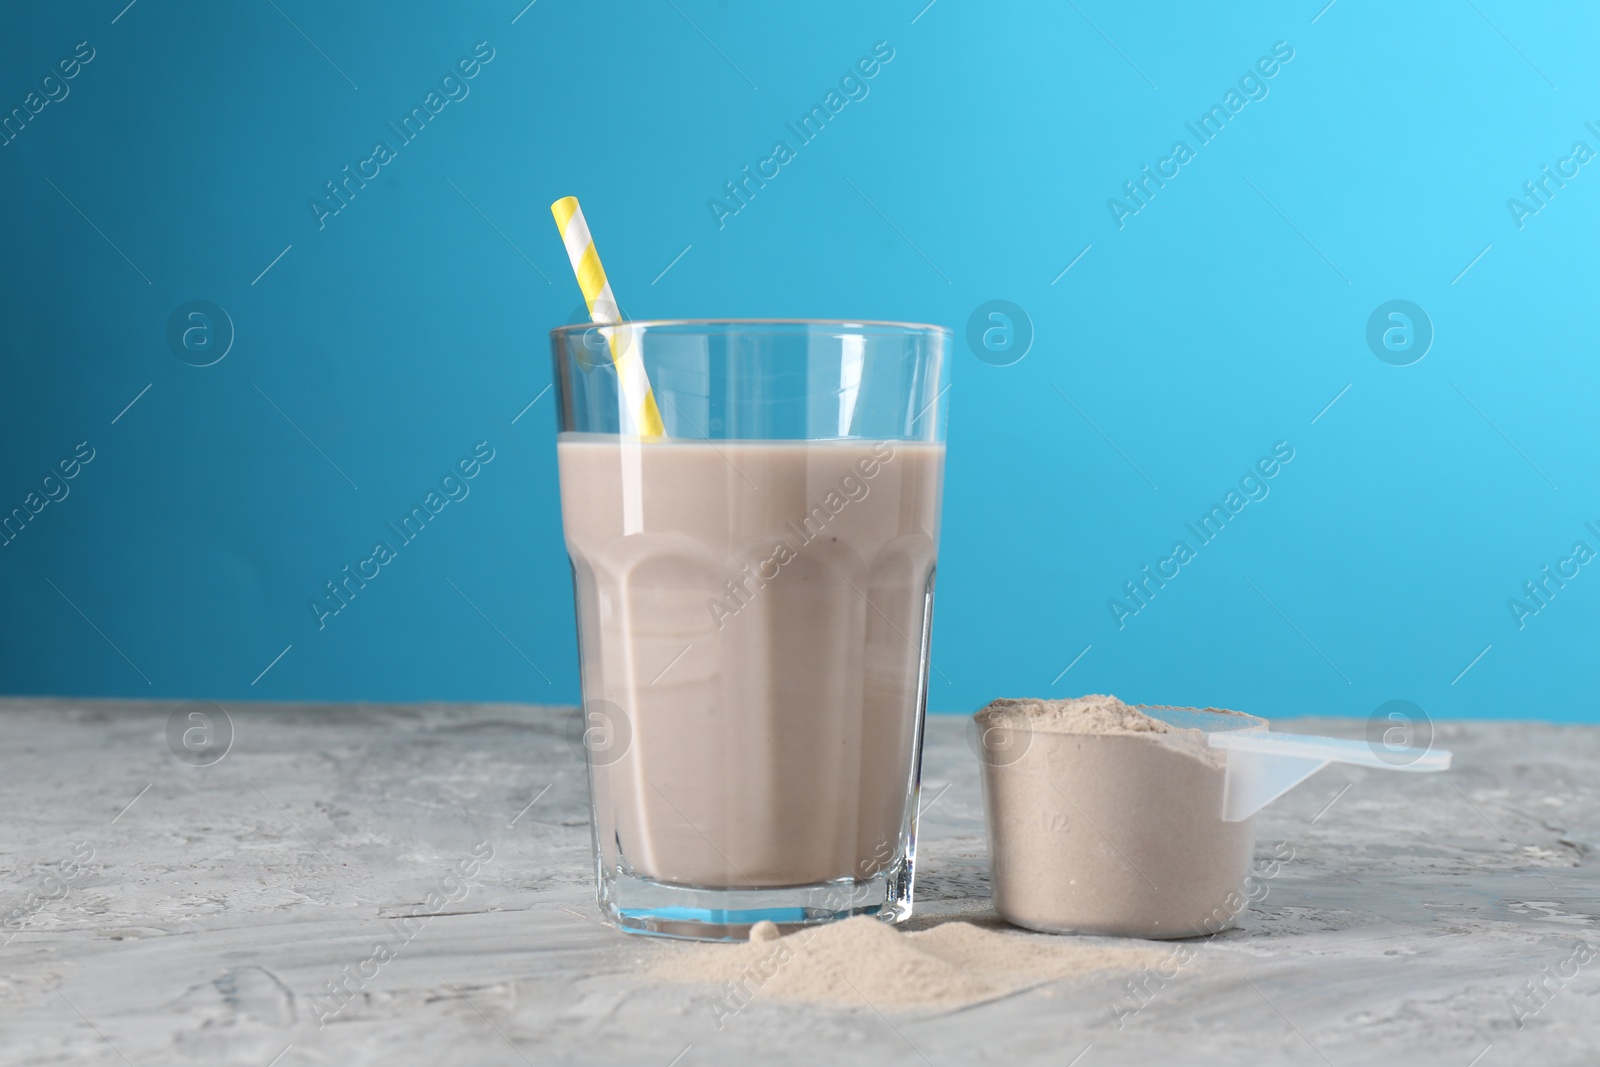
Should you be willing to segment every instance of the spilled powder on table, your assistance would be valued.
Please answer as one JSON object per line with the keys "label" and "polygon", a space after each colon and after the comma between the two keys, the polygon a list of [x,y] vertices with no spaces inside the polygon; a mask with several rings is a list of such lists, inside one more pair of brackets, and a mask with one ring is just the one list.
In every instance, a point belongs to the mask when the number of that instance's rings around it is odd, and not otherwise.
{"label": "spilled powder on table", "polygon": [[833,1005],[908,1008],[922,1006],[956,1007],[982,1002],[1044,982],[1111,969],[1135,969],[1159,962],[1162,950],[1043,935],[987,929],[967,922],[949,922],[908,934],[870,916],[859,916],[777,938],[760,923],[746,943],[664,945],[647,967],[651,976],[663,982],[723,987],[732,982],[760,999]]}

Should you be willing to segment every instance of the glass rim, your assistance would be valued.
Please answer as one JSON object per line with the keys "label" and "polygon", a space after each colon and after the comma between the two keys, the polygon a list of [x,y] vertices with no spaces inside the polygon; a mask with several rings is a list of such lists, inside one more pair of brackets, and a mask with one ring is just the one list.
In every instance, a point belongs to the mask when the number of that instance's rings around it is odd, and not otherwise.
{"label": "glass rim", "polygon": [[[660,319],[626,320],[616,325],[638,328],[679,327],[774,326],[774,325],[816,327],[839,329],[880,329],[939,334],[947,338],[953,337],[953,331],[941,325],[906,321],[854,319],[760,318],[699,318],[695,319]],[[550,330],[551,337],[590,330],[604,325],[591,322],[564,325]]]}

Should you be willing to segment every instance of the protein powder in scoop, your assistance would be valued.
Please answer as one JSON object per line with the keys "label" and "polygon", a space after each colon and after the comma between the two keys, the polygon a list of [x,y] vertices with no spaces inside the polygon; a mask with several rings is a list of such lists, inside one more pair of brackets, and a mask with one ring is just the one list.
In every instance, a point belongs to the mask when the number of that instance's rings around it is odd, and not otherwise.
{"label": "protein powder in scoop", "polygon": [[[1007,922],[1039,931],[1167,938],[1198,936],[1229,928],[1238,912],[1254,846],[1252,821],[1222,821],[1226,756],[1210,748],[1205,731],[1179,728],[1108,696],[1094,695],[1070,700],[997,700],[977,713],[985,793],[994,906]],[[1264,722],[1241,715],[1242,727]]]}

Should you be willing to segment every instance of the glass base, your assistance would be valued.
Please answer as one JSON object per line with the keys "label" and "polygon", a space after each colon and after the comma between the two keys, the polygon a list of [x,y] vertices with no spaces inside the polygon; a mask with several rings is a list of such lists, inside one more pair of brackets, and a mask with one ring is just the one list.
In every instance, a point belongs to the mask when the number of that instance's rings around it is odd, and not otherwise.
{"label": "glass base", "polygon": [[785,933],[858,915],[871,915],[890,923],[899,923],[912,915],[913,864],[909,856],[895,866],[866,879],[842,879],[801,886],[748,889],[694,887],[664,883],[620,871],[602,871],[598,903],[603,917],[624,932],[694,940],[747,941],[751,925],[770,920]]}

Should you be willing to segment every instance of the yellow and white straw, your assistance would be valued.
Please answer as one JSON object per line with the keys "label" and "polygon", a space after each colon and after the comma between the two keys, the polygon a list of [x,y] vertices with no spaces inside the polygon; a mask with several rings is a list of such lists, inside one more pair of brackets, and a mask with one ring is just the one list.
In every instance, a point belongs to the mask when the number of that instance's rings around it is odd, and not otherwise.
{"label": "yellow and white straw", "polygon": [[569,196],[553,202],[551,209],[593,322],[600,327],[615,327],[602,331],[607,338],[618,377],[622,399],[637,435],[645,437],[665,437],[664,426],[645,370],[634,331],[626,327],[577,199]]}

